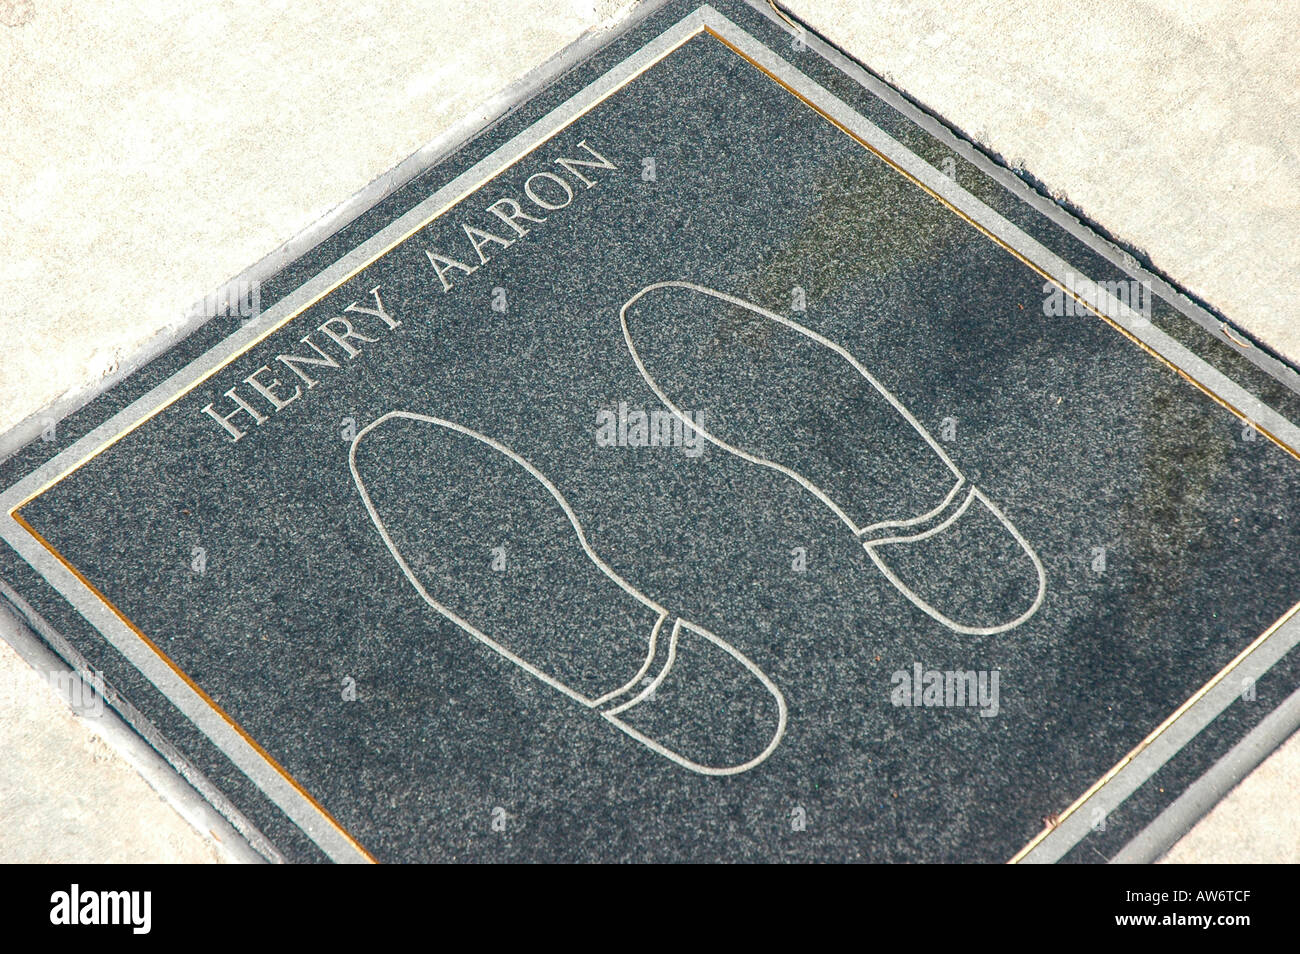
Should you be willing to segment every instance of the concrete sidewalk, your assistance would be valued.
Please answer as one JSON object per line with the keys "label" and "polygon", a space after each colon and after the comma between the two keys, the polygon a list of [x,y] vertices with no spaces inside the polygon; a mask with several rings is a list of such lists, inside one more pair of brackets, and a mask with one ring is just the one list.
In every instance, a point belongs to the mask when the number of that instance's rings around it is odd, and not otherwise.
{"label": "concrete sidewalk", "polygon": [[[476,114],[499,90],[620,10],[616,0],[430,3],[417,6],[382,0],[364,10],[205,0],[183,6],[114,0],[88,6],[59,0],[0,0],[0,68],[6,85],[0,130],[6,141],[0,202],[0,322],[8,333],[8,353],[0,369],[0,434],[105,376],[177,325],[190,304],[277,248],[426,143]],[[1022,0],[953,11],[950,4],[791,0],[790,10],[862,62],[1091,217],[1224,315],[1295,361],[1300,359],[1300,140],[1292,122],[1300,102],[1300,12],[1253,0],[1196,4]],[[224,851],[196,831],[49,691],[31,685],[27,663],[0,642],[0,680],[31,700],[0,719],[0,860],[210,860]],[[1300,740],[1294,737],[1186,837],[1169,857],[1179,861],[1300,860],[1300,823],[1293,805],[1300,768]]]}

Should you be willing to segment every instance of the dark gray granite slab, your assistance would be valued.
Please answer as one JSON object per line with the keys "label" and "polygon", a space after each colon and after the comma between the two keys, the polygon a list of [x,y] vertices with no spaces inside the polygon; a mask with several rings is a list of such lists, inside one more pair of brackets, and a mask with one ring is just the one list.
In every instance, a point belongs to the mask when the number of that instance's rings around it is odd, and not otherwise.
{"label": "dark gray granite slab", "polygon": [[[661,5],[261,286],[261,315],[213,320],[4,464],[4,574],[82,665],[102,671],[140,720],[292,860],[1008,860],[1164,723],[1162,754],[1110,825],[1041,840],[1044,860],[1110,858],[1295,688],[1294,628],[1281,622],[1300,599],[1294,372],[1231,350],[1206,317],[1121,260],[1082,228],[1065,228],[948,138],[759,7]],[[1075,305],[1061,290],[1104,281],[1130,308]],[[1242,698],[1219,713],[1197,694],[1214,681]],[[1203,715],[1190,744],[1168,742]]]}

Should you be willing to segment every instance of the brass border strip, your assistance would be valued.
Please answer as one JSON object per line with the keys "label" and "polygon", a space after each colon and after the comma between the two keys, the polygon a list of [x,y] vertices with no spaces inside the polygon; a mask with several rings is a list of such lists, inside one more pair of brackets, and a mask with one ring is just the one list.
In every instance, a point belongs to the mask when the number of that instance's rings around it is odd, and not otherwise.
{"label": "brass border strip", "polygon": [[321,814],[323,818],[341,834],[364,856],[374,864],[377,860],[268,752],[231,717],[186,673],[70,562],[20,515],[14,512],[12,517],[39,543],[129,628],[218,715],[222,718],[260,755]]}
{"label": "brass border strip", "polygon": [[1055,823],[1045,827],[1013,856],[1007,863],[1018,864],[1063,821],[1078,810],[1094,795],[1155,741],[1192,707],[1241,664],[1278,630],[1300,612],[1300,603],[1297,603],[1253,641],[1152,731],[1146,737],[1063,811],[1058,815]]}
{"label": "brass border strip", "polygon": [[1300,461],[1300,448],[1291,447],[1277,435],[1255,422],[1244,412],[1234,406],[1119,324],[1076,294],[1039,266],[904,169],[887,156],[824,111],[785,81],[768,70],[710,27],[704,29],[734,52],[834,126],[919,188],[945,206],[956,216],[970,225],[1039,275],[1059,288],[1080,306],[1091,312],[1144,351],[1168,367],[1220,405],[1267,437],[1293,457]]}

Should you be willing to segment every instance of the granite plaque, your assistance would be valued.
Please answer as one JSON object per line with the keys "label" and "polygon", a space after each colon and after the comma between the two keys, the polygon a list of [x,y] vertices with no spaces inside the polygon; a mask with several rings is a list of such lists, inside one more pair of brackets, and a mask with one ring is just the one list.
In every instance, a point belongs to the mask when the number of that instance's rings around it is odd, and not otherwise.
{"label": "granite plaque", "polygon": [[270,858],[293,860],[652,860],[1095,861],[1149,855],[1196,819],[1187,806],[1242,745],[1277,729],[1300,672],[1300,526],[1296,372],[1179,293],[879,80],[762,3],[669,3],[644,7],[616,34],[593,35],[531,80],[510,107],[288,263],[262,269],[205,322],[12,455],[3,470],[3,592],[13,612],[76,667],[102,674],[106,698]]}

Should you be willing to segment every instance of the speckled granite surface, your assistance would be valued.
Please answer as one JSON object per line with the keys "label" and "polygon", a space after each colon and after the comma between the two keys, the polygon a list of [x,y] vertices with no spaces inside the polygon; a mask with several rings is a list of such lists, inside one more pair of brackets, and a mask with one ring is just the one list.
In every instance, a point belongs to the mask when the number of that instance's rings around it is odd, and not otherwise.
{"label": "speckled granite surface", "polygon": [[[1041,278],[712,37],[700,35],[21,510],[27,520],[377,858],[1004,860],[1297,600],[1296,462],[1097,318],[1045,316]],[[845,522],[790,476],[717,446],[604,446],[601,420],[665,406],[634,362],[619,313],[649,283],[687,281],[791,320],[849,352],[882,386],[868,389],[818,350],[804,358],[751,309],[711,311],[689,296],[644,310],[650,342],[695,411],[822,485],[844,489],[843,509],[871,521],[912,519],[939,502],[943,455],[1016,526],[1044,566],[1045,599],[1030,619],[1002,633],[957,632],[892,586]],[[593,595],[590,556],[556,559],[566,525],[544,509],[560,499],[605,567],[667,613],[713,632],[779,686],[789,720],[770,756],[730,778],[699,774],[612,725],[537,673],[590,700],[621,687],[645,620]],[[966,521],[888,562],[916,591],[981,629],[1018,613],[1034,589],[999,523],[980,528]],[[670,750],[738,765],[773,715],[759,703],[732,720],[724,669],[690,665],[655,696],[628,709],[628,722]],[[263,289],[272,302],[617,61],[685,9],[672,6]],[[53,597],[44,610],[294,858],[317,851]],[[348,464],[354,436],[393,410],[451,421],[508,447],[554,487],[536,500],[538,476],[457,455],[442,425],[370,463],[361,483]],[[924,669],[999,672],[998,712],[892,705],[896,673]],[[69,441],[233,329],[219,321],[84,412],[60,440]],[[1099,276],[1096,257],[983,182],[971,181],[1025,228]],[[1294,398],[1203,342],[1181,316],[1157,302],[1155,321],[1241,375],[1282,409]],[[927,136],[833,75],[822,79],[924,155]],[[255,405],[229,419],[240,440],[202,408],[233,412],[227,388]],[[493,597],[465,581],[483,573],[517,574]],[[492,216],[487,206],[506,197],[534,218]],[[544,616],[554,632],[540,651],[526,642]],[[711,348],[702,378],[673,374]],[[884,390],[933,438],[900,424]],[[761,36],[768,26],[740,7],[735,18]],[[517,633],[510,660],[486,641]],[[358,483],[387,495],[369,514]],[[411,555],[448,526],[456,536]],[[280,353],[325,360],[289,367]],[[56,448],[36,448],[7,473]]]}

